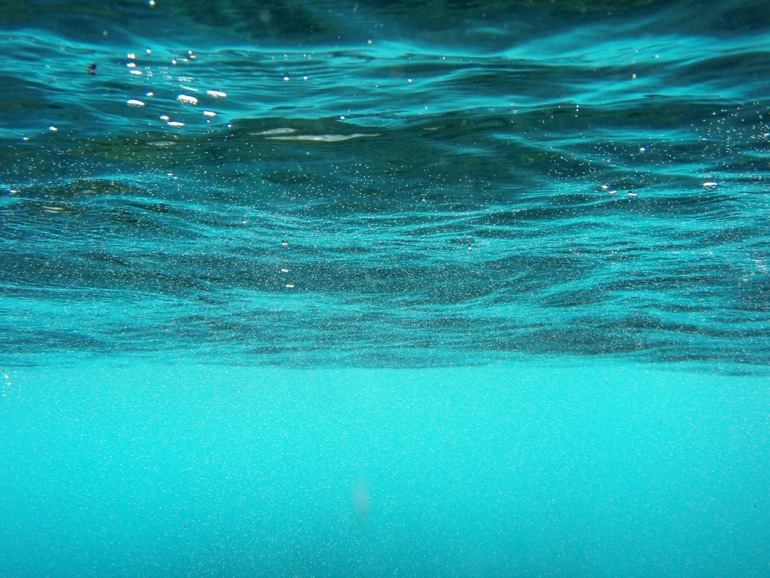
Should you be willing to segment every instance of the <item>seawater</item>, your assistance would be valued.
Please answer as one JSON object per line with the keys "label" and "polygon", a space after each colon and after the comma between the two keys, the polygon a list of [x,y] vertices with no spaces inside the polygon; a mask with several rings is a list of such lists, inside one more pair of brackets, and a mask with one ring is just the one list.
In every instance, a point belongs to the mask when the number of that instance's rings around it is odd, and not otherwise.
{"label": "seawater", "polygon": [[0,574],[13,576],[763,576],[770,574],[770,415],[767,390],[770,355],[770,81],[770,8],[765,1],[675,1],[345,2],[7,1],[0,4],[0,515]]}

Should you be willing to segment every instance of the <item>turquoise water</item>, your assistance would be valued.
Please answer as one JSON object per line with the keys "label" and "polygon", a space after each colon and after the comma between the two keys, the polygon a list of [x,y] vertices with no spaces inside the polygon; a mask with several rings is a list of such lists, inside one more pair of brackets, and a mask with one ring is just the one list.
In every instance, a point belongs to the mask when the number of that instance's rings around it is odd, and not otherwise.
{"label": "turquoise water", "polygon": [[8,576],[53,576],[766,576],[768,568],[768,393],[758,381],[610,363],[524,363],[482,368],[400,369],[320,368],[309,370],[136,362],[131,359],[16,371],[2,401],[3,473],[0,483],[2,562]]}
{"label": "turquoise water", "polygon": [[767,391],[770,356],[770,81],[770,7],[763,1],[703,2],[681,1],[340,2],[34,1],[5,0],[0,13],[0,478],[0,574],[15,576],[770,576],[770,414]]}

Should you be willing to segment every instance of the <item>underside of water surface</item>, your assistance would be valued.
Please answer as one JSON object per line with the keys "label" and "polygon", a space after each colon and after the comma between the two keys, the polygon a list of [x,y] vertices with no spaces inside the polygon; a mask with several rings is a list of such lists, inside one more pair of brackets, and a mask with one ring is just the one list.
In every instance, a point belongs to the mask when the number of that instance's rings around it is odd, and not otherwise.
{"label": "underside of water surface", "polygon": [[192,352],[220,361],[251,364],[462,365],[526,354],[582,355],[715,365],[727,371],[758,371],[768,364],[770,289],[767,239],[769,143],[764,4],[724,3],[707,17],[689,2],[543,3],[392,5],[189,3],[122,3],[19,9],[5,19],[0,165],[2,227],[2,356],[31,364],[41,352],[118,353]]}

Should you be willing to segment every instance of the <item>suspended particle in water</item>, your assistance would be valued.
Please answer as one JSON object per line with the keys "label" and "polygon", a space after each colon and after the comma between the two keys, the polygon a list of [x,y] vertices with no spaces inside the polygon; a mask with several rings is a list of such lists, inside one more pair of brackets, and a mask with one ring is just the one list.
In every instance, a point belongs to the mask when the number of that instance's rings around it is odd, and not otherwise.
{"label": "suspended particle in water", "polygon": [[357,525],[361,530],[365,530],[368,526],[371,508],[371,497],[368,485],[365,479],[361,478],[356,485],[353,491],[353,509]]}

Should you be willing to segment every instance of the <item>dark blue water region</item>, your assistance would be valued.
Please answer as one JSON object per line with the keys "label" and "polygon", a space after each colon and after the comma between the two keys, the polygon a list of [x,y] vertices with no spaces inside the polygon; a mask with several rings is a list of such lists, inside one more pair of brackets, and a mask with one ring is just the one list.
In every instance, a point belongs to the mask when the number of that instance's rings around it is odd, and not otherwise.
{"label": "dark blue water region", "polygon": [[770,533],[767,484],[770,456],[767,389],[763,380],[653,369],[648,365],[551,361],[462,369],[387,370],[244,368],[118,358],[67,368],[12,369],[4,373],[0,401],[0,469],[0,564],[7,576],[632,576],[766,576]]}
{"label": "dark blue water region", "polygon": [[770,24],[770,12],[762,0],[695,1],[690,0],[521,0],[466,2],[443,0],[431,2],[368,0],[364,2],[342,2],[338,0],[315,0],[311,2],[284,0],[257,2],[226,0],[214,4],[202,1],[164,0],[98,2],[94,0],[67,3],[54,0],[6,0],[1,22],[5,28],[46,29],[64,37],[79,41],[123,44],[134,41],[136,36],[173,43],[195,41],[199,48],[245,41],[269,45],[313,46],[358,44],[373,40],[400,40],[428,44],[454,44],[479,50],[493,50],[508,46],[514,41],[527,41],[550,34],[597,25],[633,23],[637,31],[662,35],[673,33],[685,36],[699,34],[733,35],[766,30]]}

